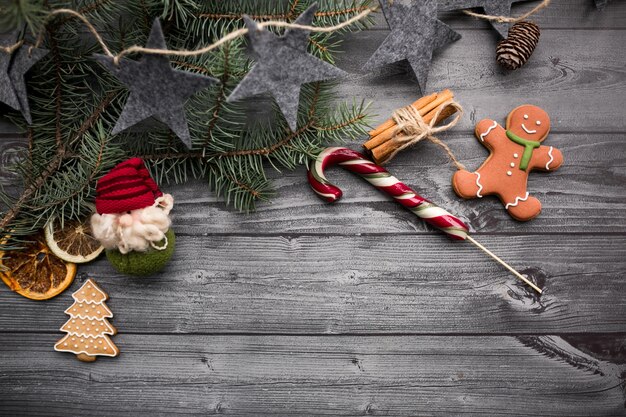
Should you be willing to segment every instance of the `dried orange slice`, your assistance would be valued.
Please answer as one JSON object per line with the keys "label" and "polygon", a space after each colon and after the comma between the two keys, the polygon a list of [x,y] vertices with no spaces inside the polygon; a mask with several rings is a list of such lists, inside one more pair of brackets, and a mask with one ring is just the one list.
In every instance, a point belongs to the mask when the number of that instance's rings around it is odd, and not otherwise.
{"label": "dried orange slice", "polygon": [[93,236],[88,218],[82,221],[71,221],[65,222],[63,228],[60,227],[60,222],[53,218],[48,223],[45,229],[45,236],[47,245],[54,254],[65,261],[75,263],[86,263],[96,258],[104,249],[98,240]]}
{"label": "dried orange slice", "polygon": [[27,298],[35,300],[43,300],[51,298],[63,292],[73,281],[76,274],[76,265],[62,260],[53,254],[47,246],[42,232],[31,237],[29,241],[20,245],[24,248],[18,250],[0,251],[0,264],[2,268],[0,272],[0,277],[10,289]]}

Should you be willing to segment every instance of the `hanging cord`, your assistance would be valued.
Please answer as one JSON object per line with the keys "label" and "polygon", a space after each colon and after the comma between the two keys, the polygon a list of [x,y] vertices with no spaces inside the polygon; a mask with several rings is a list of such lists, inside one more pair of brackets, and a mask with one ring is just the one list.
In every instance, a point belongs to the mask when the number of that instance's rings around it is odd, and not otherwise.
{"label": "hanging cord", "polygon": [[23,42],[23,40],[20,40],[12,45],[6,46],[0,46],[0,51],[1,51],[10,55],[21,46],[22,46]]}
{"label": "hanging cord", "polygon": [[[144,53],[158,55],[187,57],[201,55],[215,49],[228,42],[243,36],[250,32],[248,28],[241,28],[226,35],[215,42],[202,48],[195,50],[178,50],[147,48],[135,45],[121,51],[116,55],[112,53],[97,30],[84,15],[74,10],[68,9],[56,9],[49,13],[45,20],[46,22],[56,15],[67,14],[75,17],[81,20],[93,35],[105,54],[112,59],[116,65],[119,64],[120,59],[127,55],[135,53]],[[319,33],[327,33],[336,31],[345,28],[362,19],[378,9],[375,7],[365,9],[365,10],[345,21],[333,26],[323,27],[304,25],[282,21],[270,21],[262,22],[258,24],[260,28],[273,27],[306,30]],[[22,40],[12,45],[0,47],[0,51],[11,54],[23,44]],[[40,46],[43,42],[45,34],[44,27],[39,32],[35,43],[29,49],[29,54],[32,49]]]}
{"label": "hanging cord", "polygon": [[499,23],[516,23],[524,20],[546,7],[550,4],[551,0],[542,0],[544,1],[528,12],[516,17],[503,16],[491,15],[482,14],[473,12],[469,10],[463,10],[463,13],[473,17],[485,20],[498,22]]}

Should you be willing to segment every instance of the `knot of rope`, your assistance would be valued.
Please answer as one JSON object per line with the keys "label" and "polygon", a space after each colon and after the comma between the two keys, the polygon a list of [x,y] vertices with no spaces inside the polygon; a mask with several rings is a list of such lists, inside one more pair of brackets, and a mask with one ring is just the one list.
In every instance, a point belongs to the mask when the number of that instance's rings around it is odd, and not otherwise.
{"label": "knot of rope", "polygon": [[[393,158],[398,152],[423,140],[427,140],[441,147],[447,154],[458,169],[465,169],[464,165],[459,162],[447,145],[434,135],[447,130],[455,126],[461,119],[463,112],[463,108],[455,100],[450,100],[443,103],[432,118],[427,124],[417,109],[410,105],[396,110],[392,116],[397,126],[394,133],[395,139],[400,145],[379,164],[383,164]],[[449,123],[439,126],[435,126],[441,114],[449,105],[457,110],[455,117]]]}

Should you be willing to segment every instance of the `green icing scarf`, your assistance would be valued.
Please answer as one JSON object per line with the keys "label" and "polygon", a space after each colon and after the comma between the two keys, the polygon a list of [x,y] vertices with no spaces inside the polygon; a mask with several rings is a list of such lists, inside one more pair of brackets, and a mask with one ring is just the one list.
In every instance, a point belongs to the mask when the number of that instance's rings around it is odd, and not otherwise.
{"label": "green icing scarf", "polygon": [[541,145],[539,141],[532,141],[524,139],[516,135],[510,131],[506,129],[506,134],[509,139],[514,142],[521,145],[525,147],[519,166],[520,170],[526,171],[529,163],[532,156],[533,150]]}

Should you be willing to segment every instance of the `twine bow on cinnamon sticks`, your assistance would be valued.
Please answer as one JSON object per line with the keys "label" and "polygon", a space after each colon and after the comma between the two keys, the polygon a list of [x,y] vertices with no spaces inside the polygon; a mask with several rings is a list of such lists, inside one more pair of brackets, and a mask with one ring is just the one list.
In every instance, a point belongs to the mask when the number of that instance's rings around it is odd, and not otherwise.
{"label": "twine bow on cinnamon sticks", "polygon": [[[455,157],[449,147],[434,135],[440,132],[445,131],[453,127],[459,122],[463,112],[462,108],[454,99],[454,94],[447,89],[439,93],[435,93],[421,98],[410,105],[396,110],[391,118],[370,132],[370,139],[362,145],[369,151],[375,163],[382,165],[390,161],[398,152],[423,140],[428,140],[438,145],[445,151],[457,168],[462,169],[466,168]],[[456,116],[448,123],[441,126],[436,125],[456,113]]]}

